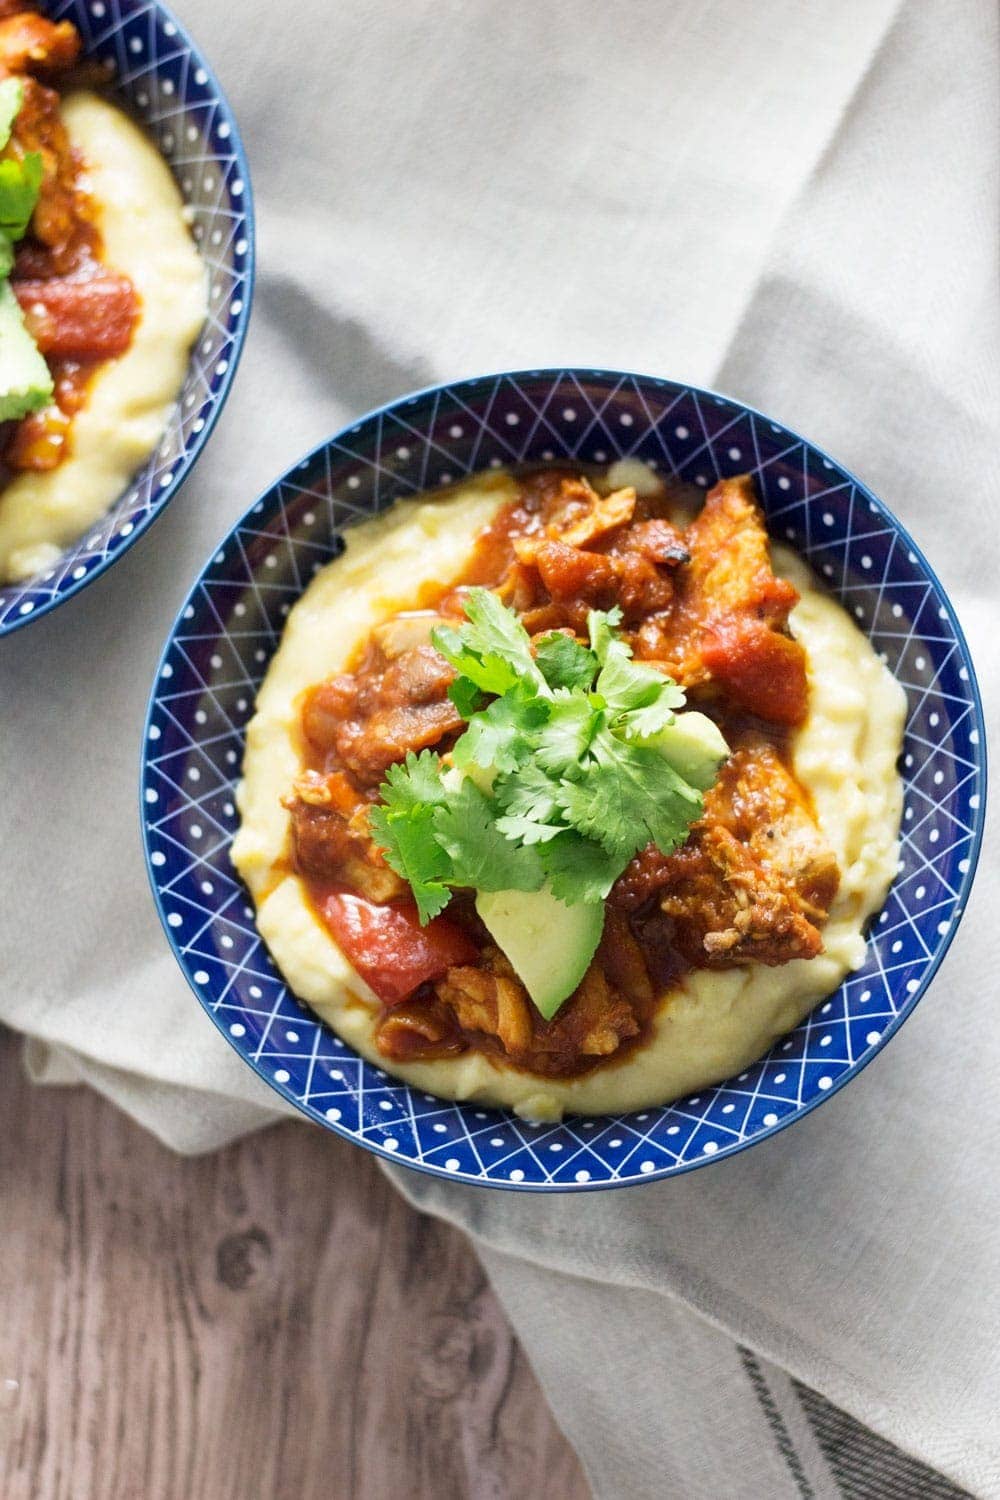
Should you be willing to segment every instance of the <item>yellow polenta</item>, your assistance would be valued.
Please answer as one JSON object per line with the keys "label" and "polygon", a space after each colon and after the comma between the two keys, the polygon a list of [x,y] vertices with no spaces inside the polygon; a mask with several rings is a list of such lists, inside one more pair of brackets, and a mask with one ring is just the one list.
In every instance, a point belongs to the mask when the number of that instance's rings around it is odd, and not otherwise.
{"label": "yellow polenta", "polygon": [[54,471],[19,474],[0,493],[0,582],[23,579],[54,565],[62,551],[108,510],[158,443],[186,372],[190,348],[204,321],[207,303],[205,269],[189,233],[180,194],[159,152],[122,111],[88,91],[66,96],[61,109],[70,139],[85,162],[86,185],[96,204],[107,264],[130,278],[140,297],[140,316],[128,352],[100,368],[89,388],[87,402],[71,423],[71,453]]}
{"label": "yellow polenta", "polygon": [[238,803],[242,818],[232,857],[256,901],[258,928],[293,991],[315,1009],[345,1041],[379,1066],[432,1094],[510,1107],[526,1118],[551,1120],[565,1112],[606,1113],[655,1105],[734,1074],[761,1055],[864,959],[863,923],[881,904],[896,870],[902,789],[896,769],[905,712],[904,693],[843,610],[816,587],[807,568],[786,548],[774,548],[774,567],[802,593],[790,625],[807,652],[811,693],[809,718],[792,746],[796,774],[812,793],[820,824],[840,863],[842,882],[823,934],[825,951],[813,960],[691,973],[663,998],[648,1044],[582,1078],[546,1080],[501,1065],[473,1050],[449,1060],[390,1066],[374,1047],[374,1025],[379,1003],[312,912],[298,877],[286,874],[290,817],[280,803],[300,768],[297,731],[302,690],[343,669],[356,646],[375,623],[411,598],[419,578],[449,582],[460,574],[478,532],[515,490],[510,477],[492,474],[472,481],[439,500],[408,501],[346,533],[346,552],[319,573],[289,615],[282,642],[267,672],[249,729]]}

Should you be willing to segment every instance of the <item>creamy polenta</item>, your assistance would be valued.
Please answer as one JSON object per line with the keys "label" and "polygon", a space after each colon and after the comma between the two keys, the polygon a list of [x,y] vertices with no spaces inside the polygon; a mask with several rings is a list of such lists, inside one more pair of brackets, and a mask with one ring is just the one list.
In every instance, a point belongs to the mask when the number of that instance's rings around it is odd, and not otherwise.
{"label": "creamy polenta", "polygon": [[902,791],[895,763],[900,750],[905,708],[904,693],[843,610],[816,586],[804,563],[783,547],[774,547],[774,568],[801,592],[790,626],[808,655],[809,717],[793,739],[795,775],[811,794],[821,831],[838,859],[842,879],[823,932],[824,951],[813,959],[690,972],[664,995],[644,1045],[575,1079],[547,1079],[505,1066],[474,1049],[440,1062],[387,1063],[373,1041],[379,1001],[351,967],[305,898],[303,882],[288,870],[290,818],[281,801],[301,768],[299,729],[301,696],[308,687],[343,668],[369,630],[412,596],[416,576],[447,583],[458,577],[479,531],[517,491],[509,475],[479,477],[439,499],[402,502],[390,512],[347,531],[345,553],[319,573],[289,616],[280,648],[270,664],[248,731],[242,781],[236,798],[242,818],[231,856],[256,901],[258,928],[291,988],[358,1052],[422,1090],[438,1095],[512,1108],[526,1118],[552,1120],[564,1112],[607,1113],[655,1105],[730,1076],[761,1055],[864,960],[866,920],[880,907],[897,867]]}
{"label": "creamy polenta", "polygon": [[120,109],[83,90],[66,96],[60,106],[69,137],[85,163],[87,188],[95,205],[107,263],[130,279],[140,299],[139,320],[127,353],[102,365],[88,388],[86,403],[72,421],[70,455],[53,470],[17,475],[0,493],[0,581],[20,580],[52,566],[63,551],[109,508],[160,440],[186,371],[190,348],[204,321],[207,301],[205,268],[191,238],[181,197],[167,166],[154,146]]}

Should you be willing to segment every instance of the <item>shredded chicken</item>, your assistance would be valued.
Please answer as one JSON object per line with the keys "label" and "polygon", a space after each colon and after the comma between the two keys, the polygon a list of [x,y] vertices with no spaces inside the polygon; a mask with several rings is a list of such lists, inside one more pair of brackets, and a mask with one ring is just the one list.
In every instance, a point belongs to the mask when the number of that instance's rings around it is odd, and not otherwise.
{"label": "shredded chicken", "polygon": [[450,969],[445,979],[438,982],[437,993],[441,1001],[453,1011],[462,1029],[495,1037],[510,1056],[522,1055],[530,1048],[532,1037],[532,1020],[529,996],[498,949],[485,948],[482,954],[482,966],[464,966]]}
{"label": "shredded chicken", "polygon": [[823,948],[820,933],[804,914],[800,900],[723,826],[713,825],[700,832],[674,857],[670,878],[659,900],[660,909],[677,923],[677,943],[689,961],[711,966],[750,962],[777,965],[799,958],[812,958]]}
{"label": "shredded chicken", "polygon": [[416,1000],[395,1006],[384,1013],[376,1028],[376,1044],[384,1057],[398,1062],[437,1059],[454,1055],[466,1049],[467,1043],[458,1025],[453,1011],[434,996],[422,996]]}
{"label": "shredded chicken", "polygon": [[751,962],[774,964],[815,956],[823,947],[818,925],[825,920],[840,880],[836,858],[819,831],[801,789],[769,743],[758,738],[736,752],[726,764],[715,787],[707,795],[704,814],[686,845],[673,855],[664,855],[651,844],[632,861],[612,892],[612,902],[626,910],[636,910],[655,898],[661,911],[674,922],[674,941],[689,963],[715,966]]}
{"label": "shredded chicken", "polygon": [[566,525],[555,522],[546,527],[549,535],[572,547],[584,547],[626,524],[632,519],[636,504],[636,493],[633,487],[625,487],[602,498],[586,484],[588,508],[582,516]]}
{"label": "shredded chicken", "polygon": [[839,885],[840,873],[835,854],[820,831],[802,789],[771,743],[758,735],[743,744],[726,762],[717,784],[706,797],[705,819],[728,829],[782,886],[796,893],[809,920],[822,923],[826,918]]}
{"label": "shredded chicken", "polygon": [[768,720],[791,725],[803,722],[808,697],[803,651],[786,633],[788,616],[798,597],[793,585],[773,575],[765,523],[748,476],[721,481],[707,496],[703,509],[684,534],[691,560],[678,575],[676,598],[669,613],[645,620],[637,635],[638,654],[667,662],[675,679],[687,688],[713,683],[740,706]]}
{"label": "shredded chicken", "polygon": [[513,1064],[541,1073],[558,1075],[580,1058],[595,1059],[610,1056],[628,1039],[637,1036],[641,1026],[626,996],[612,989],[599,962],[592,963],[577,989],[548,1023],[542,1020],[503,954],[495,948],[484,948],[479,966],[454,967],[436,986],[437,997],[454,1013],[462,1030],[475,1032],[495,1041]]}

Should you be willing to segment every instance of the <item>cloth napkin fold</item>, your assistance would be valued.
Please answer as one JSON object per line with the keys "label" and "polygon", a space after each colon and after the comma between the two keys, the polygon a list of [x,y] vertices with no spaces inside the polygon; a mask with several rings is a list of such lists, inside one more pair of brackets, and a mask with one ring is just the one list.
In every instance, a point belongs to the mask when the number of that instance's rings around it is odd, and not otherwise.
{"label": "cloth napkin fold", "polygon": [[[27,1063],[38,1080],[91,1082],[179,1151],[204,1151],[276,1117],[285,1107],[228,1048],[191,998],[160,933],[142,868],[135,794],[143,708],[160,644],[194,573],[227,526],[298,453],[372,405],[435,379],[552,362],[630,367],[716,385],[759,406],[833,451],[886,498],[934,561],[969,633],[992,723],[1000,691],[996,646],[998,553],[997,22],[986,0],[850,0],[822,9],[783,0],[629,4],[391,0],[334,8],[309,0],[289,11],[248,0],[238,26],[210,0],[184,0],[179,11],[219,70],[245,134],[258,201],[260,274],[251,335],[231,399],[196,473],[153,531],[81,597],[3,643],[0,831],[9,873],[0,920],[0,1018],[28,1035]],[[390,1169],[411,1200],[469,1230],[600,1498],[945,1495],[956,1491],[851,1427],[823,1398],[977,1495],[1000,1496],[998,1077],[1000,1036],[994,1017],[1000,858],[989,836],[974,895],[953,952],[911,1022],[860,1078],[803,1122],[730,1162],[626,1193],[533,1197],[471,1189]]]}

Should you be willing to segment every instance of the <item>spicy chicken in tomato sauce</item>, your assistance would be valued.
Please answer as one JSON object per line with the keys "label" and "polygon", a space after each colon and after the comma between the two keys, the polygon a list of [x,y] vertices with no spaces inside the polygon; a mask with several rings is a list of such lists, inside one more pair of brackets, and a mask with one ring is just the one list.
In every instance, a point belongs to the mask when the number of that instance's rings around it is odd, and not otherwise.
{"label": "spicy chicken in tomato sauce", "polygon": [[24,579],[56,561],[62,549],[103,513],[156,445],[186,369],[188,352],[206,313],[205,273],[191,237],[178,190],[156,148],[106,93],[107,71],[82,55],[80,35],[70,21],[57,21],[22,3],[0,2],[0,582]]}
{"label": "spicy chicken in tomato sauce", "polygon": [[61,113],[59,85],[80,62],[80,36],[70,21],[55,22],[34,11],[7,2],[0,12],[0,79],[17,79],[23,94],[3,156],[20,163],[31,153],[40,156],[42,175],[27,234],[17,245],[10,282],[30,333],[49,366],[55,387],[50,403],[0,430],[0,459],[7,471],[46,470],[56,467],[67,454],[72,418],[86,400],[87,384],[97,365],[127,351],[139,311],[138,295],[130,278],[106,263],[95,205],[86,185],[85,162],[72,145]]}
{"label": "spicy chicken in tomato sauce", "polygon": [[[579,1075],[642,1043],[662,990],[690,969],[810,959],[822,949],[822,928],[839,882],[838,864],[788,759],[788,733],[807,716],[806,655],[787,627],[798,592],[771,570],[764,520],[747,477],[723,481],[688,525],[678,524],[678,491],[641,497],[628,485],[601,496],[582,473],[549,469],[522,476],[518,494],[481,534],[459,578],[440,587],[429,581],[360,643],[346,671],[308,690],[300,707],[304,768],[286,802],[292,825],[292,862],[322,920],[383,1003],[376,1031],[378,1049],[390,1062],[437,1058],[475,1048],[540,1076]],[[621,633],[635,657],[683,686],[690,701],[719,722],[731,752],[683,848],[665,855],[652,844],[635,855],[609,892],[601,942],[578,988],[551,1020],[541,1017],[505,955],[489,937],[468,895],[462,895],[422,930],[403,879],[386,864],[367,817],[390,766],[423,749],[446,755],[465,724],[448,692],[457,674],[430,642],[434,625],[460,618],[463,599],[471,585],[487,586],[517,615],[532,640],[554,630],[585,638],[588,610],[621,610]]]}
{"label": "spicy chicken in tomato sauce", "polygon": [[770,544],[752,480],[726,478],[706,496],[632,463],[605,471],[566,466],[479,475],[346,529],[344,553],[319,572],[290,613],[248,726],[232,859],[254,898],[258,930],[292,989],[365,1058],[429,1093],[509,1107],[532,1120],[642,1108],[739,1072],[864,960],[866,919],[880,906],[896,865],[901,796],[896,768],[904,695],[853,623],[790,551]]}

